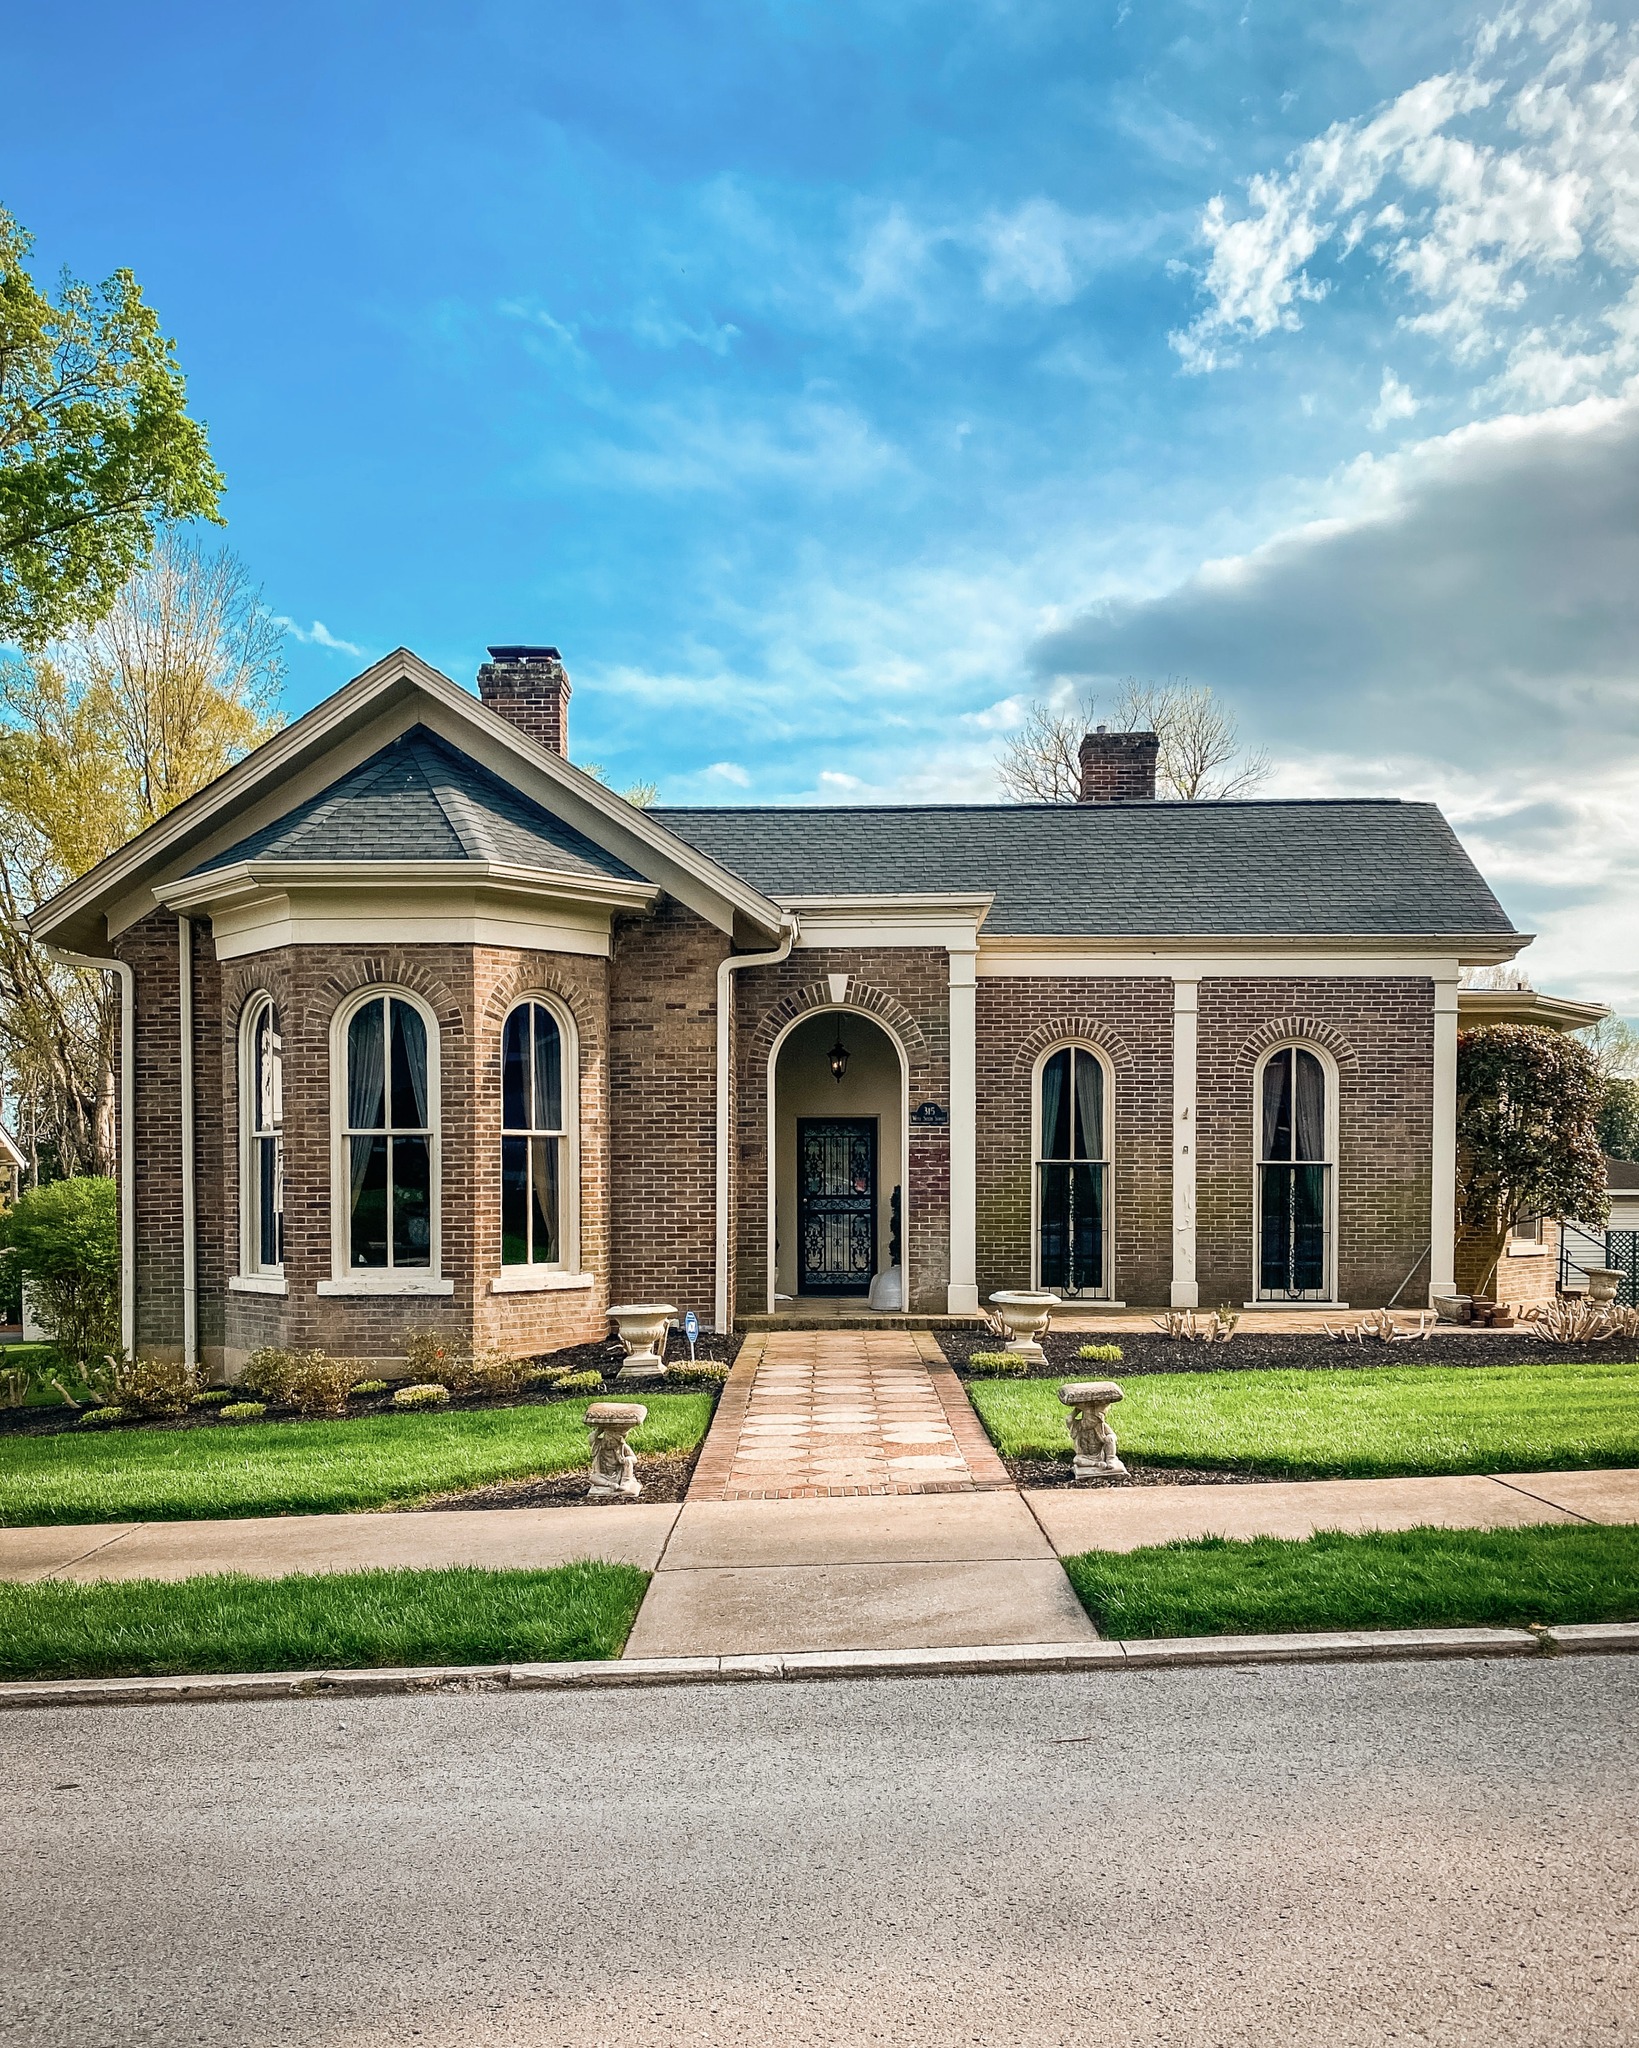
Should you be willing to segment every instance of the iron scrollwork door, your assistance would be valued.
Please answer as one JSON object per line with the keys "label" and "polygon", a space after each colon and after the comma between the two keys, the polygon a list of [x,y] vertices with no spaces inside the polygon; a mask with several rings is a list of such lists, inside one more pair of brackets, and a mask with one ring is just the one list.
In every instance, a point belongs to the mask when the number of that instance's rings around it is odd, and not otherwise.
{"label": "iron scrollwork door", "polygon": [[876,1268],[877,1125],[874,1119],[799,1119],[797,1123],[797,1173],[799,1264],[798,1287],[801,1294],[867,1294]]}

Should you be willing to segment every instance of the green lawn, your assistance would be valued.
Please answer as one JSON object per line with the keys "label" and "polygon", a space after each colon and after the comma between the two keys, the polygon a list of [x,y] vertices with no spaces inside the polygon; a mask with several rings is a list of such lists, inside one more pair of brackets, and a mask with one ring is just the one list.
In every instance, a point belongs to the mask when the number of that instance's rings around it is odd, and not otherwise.
{"label": "green lawn", "polygon": [[1100,1633],[1113,1638],[1491,1625],[1562,1624],[1639,1619],[1639,1527],[1550,1525],[1513,1530],[1473,1531],[1434,1528],[1356,1535],[1325,1532],[1305,1540],[1201,1538],[1123,1553],[1095,1551],[1068,1558],[1064,1567]]}
{"label": "green lawn", "polygon": [[547,1570],[382,1570],[263,1579],[228,1573],[172,1582],[150,1580],[0,1585],[0,1677],[6,1680],[565,1660],[619,1656],[644,1593],[648,1574],[624,1563],[577,1562]]}
{"label": "green lawn", "polygon": [[[584,1400],[484,1410],[373,1416],[356,1420],[231,1424],[186,1430],[120,1430],[95,1435],[71,1431],[44,1437],[0,1438],[0,1526],[210,1518],[347,1511],[406,1504],[440,1494],[575,1469],[588,1461]],[[709,1423],[713,1402],[707,1393],[645,1394],[648,1419],[629,1439],[639,1455],[683,1452],[698,1445]]]}
{"label": "green lawn", "polygon": [[[1123,1381],[1125,1399],[1110,1414],[1123,1456],[1148,1465],[1243,1471],[1293,1479],[1639,1466],[1639,1363],[1594,1363],[1459,1368],[1404,1366],[1343,1370],[1268,1370],[1136,1376]],[[972,1382],[968,1391],[991,1437],[1005,1457],[1070,1457],[1070,1443],[1055,1380]]]}

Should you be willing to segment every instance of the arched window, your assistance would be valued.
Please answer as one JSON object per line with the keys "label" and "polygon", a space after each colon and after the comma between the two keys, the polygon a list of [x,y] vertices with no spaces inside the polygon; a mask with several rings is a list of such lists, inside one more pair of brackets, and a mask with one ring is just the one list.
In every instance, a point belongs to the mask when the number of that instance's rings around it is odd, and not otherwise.
{"label": "arched window", "polygon": [[284,1224],[282,1038],[278,1009],[270,997],[261,995],[248,1004],[242,1028],[241,1087],[243,1219],[242,1268],[245,1273],[282,1274],[284,1259]]}
{"label": "arched window", "polygon": [[1258,1096],[1259,1297],[1330,1299],[1333,1116],[1326,1068],[1317,1052],[1300,1045],[1286,1045],[1268,1054],[1260,1072]]}
{"label": "arched window", "polygon": [[1066,1045],[1051,1052],[1040,1066],[1036,1122],[1037,1285],[1070,1295],[1105,1293],[1108,1285],[1109,1123],[1105,1066],[1096,1054],[1083,1046]]}
{"label": "arched window", "polygon": [[570,1195],[570,1131],[567,1115],[565,1031],[551,1008],[537,999],[518,1004],[505,1019],[502,1044],[502,1126],[501,1217],[503,1266],[560,1266],[566,1262]]}
{"label": "arched window", "polygon": [[342,1149],[346,1268],[355,1272],[435,1269],[437,1225],[437,1031],[419,1005],[399,992],[371,993],[346,1019]]}

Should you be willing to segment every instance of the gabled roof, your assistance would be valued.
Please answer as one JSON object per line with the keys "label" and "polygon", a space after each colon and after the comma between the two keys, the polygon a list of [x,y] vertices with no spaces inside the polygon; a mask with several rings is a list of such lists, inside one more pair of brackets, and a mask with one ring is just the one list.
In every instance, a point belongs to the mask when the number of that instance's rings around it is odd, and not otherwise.
{"label": "gabled roof", "polygon": [[1436,806],[1390,800],[1256,800],[1012,806],[656,809],[653,818],[770,897],[863,896],[966,890],[995,893],[984,934],[1068,937],[1443,937],[1515,939],[1515,929]]}
{"label": "gabled roof", "polygon": [[18,1143],[4,1124],[0,1122],[0,1163],[5,1163],[20,1169],[28,1163]]}
{"label": "gabled roof", "polygon": [[[210,870],[230,850],[280,827],[418,723],[532,806],[527,812],[497,804],[491,791],[481,801],[482,820],[453,792],[443,820],[453,833],[537,832],[543,813],[555,828],[550,857],[495,863],[562,874],[566,851],[595,861],[591,848],[613,858],[595,871],[612,879],[633,873],[662,888],[743,944],[766,943],[786,922],[778,906],[559,755],[550,751],[405,648],[382,659],[32,913],[30,930],[54,946],[105,956],[110,937],[147,912],[185,875]],[[322,848],[322,859],[346,862],[349,850],[331,843]]]}
{"label": "gabled roof", "polygon": [[250,860],[442,861],[479,860],[586,876],[638,880],[637,871],[424,726],[416,724],[319,794],[192,870],[202,874]]}

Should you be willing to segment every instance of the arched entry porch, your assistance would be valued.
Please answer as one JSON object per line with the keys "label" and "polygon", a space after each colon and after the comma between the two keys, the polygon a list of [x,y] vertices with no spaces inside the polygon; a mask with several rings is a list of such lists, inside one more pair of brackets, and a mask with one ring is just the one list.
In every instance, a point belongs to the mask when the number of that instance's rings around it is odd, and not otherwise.
{"label": "arched entry porch", "polygon": [[783,1028],[769,1052],[768,1119],[768,1309],[799,1300],[863,1301],[875,1276],[900,1264],[899,1306],[908,1301],[909,1063],[903,1043],[888,1026],[864,1010],[845,1004],[809,1010]]}

